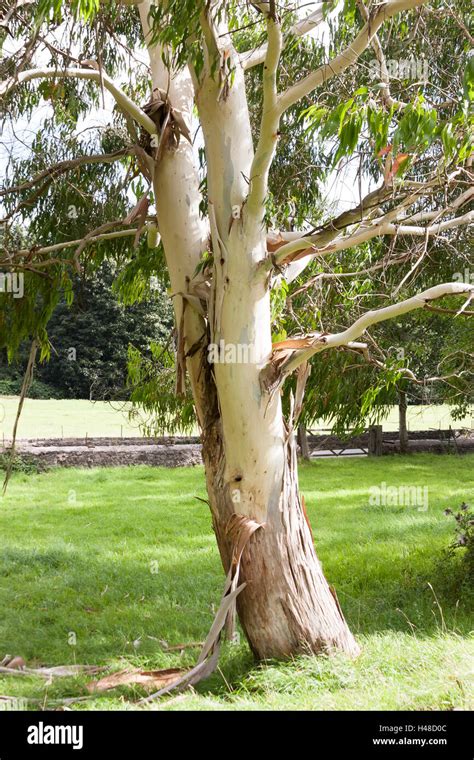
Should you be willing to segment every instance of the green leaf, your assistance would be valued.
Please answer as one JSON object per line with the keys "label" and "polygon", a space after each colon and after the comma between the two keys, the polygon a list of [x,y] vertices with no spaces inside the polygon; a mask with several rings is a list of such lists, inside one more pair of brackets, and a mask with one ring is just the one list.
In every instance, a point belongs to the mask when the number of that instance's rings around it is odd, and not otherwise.
{"label": "green leaf", "polygon": [[470,102],[472,102],[474,98],[474,55],[471,55],[469,59],[464,73],[463,84],[463,91],[464,99]]}

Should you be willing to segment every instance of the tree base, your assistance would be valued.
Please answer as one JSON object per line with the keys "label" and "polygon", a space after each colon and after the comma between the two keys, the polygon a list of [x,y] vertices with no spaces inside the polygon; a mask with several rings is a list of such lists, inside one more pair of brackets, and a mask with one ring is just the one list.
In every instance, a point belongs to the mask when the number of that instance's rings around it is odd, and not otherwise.
{"label": "tree base", "polygon": [[[335,593],[327,583],[315,551],[311,531],[298,490],[296,448],[291,435],[287,447],[287,456],[277,508],[269,509],[267,519],[260,529],[254,533],[243,552],[239,583],[246,581],[246,587],[237,598],[237,608],[240,621],[253,653],[259,659],[285,658],[298,654],[314,654],[343,652],[352,657],[360,654],[360,649],[346,623]],[[213,524],[224,568],[227,573],[236,547],[229,533],[230,517],[238,512],[238,504],[233,504],[228,487],[223,480],[223,446],[215,429],[213,434],[204,438],[204,454]]]}

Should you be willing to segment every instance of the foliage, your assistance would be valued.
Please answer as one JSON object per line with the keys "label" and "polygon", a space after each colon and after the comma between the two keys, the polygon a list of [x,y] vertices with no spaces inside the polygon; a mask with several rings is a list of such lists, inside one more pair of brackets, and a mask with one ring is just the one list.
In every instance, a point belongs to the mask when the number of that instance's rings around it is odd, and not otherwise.
{"label": "foliage", "polygon": [[47,466],[36,458],[25,454],[15,454],[12,461],[10,452],[7,448],[4,452],[0,453],[0,473],[6,471],[11,468],[11,472],[16,473],[21,473],[27,475],[33,475],[43,472],[48,469]]}
{"label": "foliage", "polygon": [[[166,336],[171,330],[172,319],[168,302],[160,289],[142,294],[146,299],[132,305],[121,305],[112,288],[115,277],[110,264],[103,264],[101,268],[87,279],[75,278],[72,285],[73,300],[70,305],[64,297],[54,311],[48,325],[48,339],[50,346],[50,360],[38,365],[33,385],[28,394],[31,398],[65,397],[69,398],[124,399],[129,394],[126,387],[128,352],[129,345],[135,346],[137,351],[148,353],[150,342],[160,336]],[[10,393],[18,393],[21,374],[27,359],[24,351],[22,360],[0,370],[5,378],[10,377]]]}
{"label": "foliage", "polygon": [[[467,0],[460,0],[455,10],[446,9],[441,0],[433,0],[425,7],[407,12],[381,27],[378,34],[387,61],[407,60],[429,64],[429,75],[413,78],[406,67],[390,78],[391,105],[387,104],[371,47],[337,79],[337,86],[324,87],[291,107],[282,119],[266,205],[267,225],[284,230],[318,228],[324,219],[329,227],[336,213],[325,197],[329,184],[352,166],[355,199],[367,179],[393,188],[383,211],[393,209],[397,192],[409,182],[424,182],[433,175],[447,176],[455,167],[466,166],[472,151],[473,59],[462,19],[473,12]],[[315,357],[303,415],[307,422],[319,415],[343,429],[379,419],[385,404],[393,402],[399,389],[407,387],[401,375],[406,368],[421,376],[440,374],[451,376],[450,382],[435,388],[430,399],[450,402],[463,414],[472,399],[472,370],[469,364],[468,331],[462,318],[418,315],[376,328],[369,335],[369,351],[384,366],[366,365],[360,355],[336,352]],[[281,285],[272,292],[273,338],[343,328],[368,308],[379,308],[392,296],[402,299],[464,268],[470,241],[455,233],[428,242],[421,266],[409,277],[424,242],[380,239],[311,264],[304,276],[324,276],[316,293],[294,294],[303,284],[302,276],[290,286]],[[1,201],[11,219],[0,243],[7,252],[78,239],[103,223],[123,220],[132,205],[149,192],[151,208],[154,200],[135,155],[124,155],[111,163],[86,164],[41,185],[38,192],[24,188]],[[2,102],[1,116],[7,137],[19,121],[31,119],[40,106],[46,107],[33,141],[8,159],[5,186],[21,184],[53,163],[82,155],[127,149],[137,141],[136,129],[115,106],[108,126],[96,130],[82,129],[85,118],[102,105],[102,88],[83,80],[53,78],[21,85]],[[138,105],[149,97],[149,69],[135,55],[143,40],[137,9],[119,2],[43,0],[26,6],[11,18],[10,35],[21,38],[26,24],[37,32],[35,46],[48,33],[60,32],[66,44],[63,53],[50,46],[41,51],[47,65],[60,67],[77,62],[70,51],[80,51],[80,57],[97,61]],[[51,373],[59,371],[51,345],[57,339],[49,333],[59,316],[69,330],[80,309],[73,302],[78,274],[62,250],[56,262],[48,260],[48,277],[32,269],[25,272],[25,297],[19,302],[0,292],[0,343],[12,361],[26,340],[40,339],[42,361],[52,356]],[[148,298],[150,277],[169,286],[162,247],[135,246],[132,238],[86,246],[82,262],[85,278],[93,278],[107,259],[117,277],[113,287],[127,305]],[[150,353],[135,341],[137,352],[131,351],[129,388],[133,399],[161,418],[185,430],[191,420],[189,401],[175,398],[172,386],[173,358],[161,336],[154,336],[156,344]],[[278,76],[280,92],[342,51],[354,38],[362,23],[356,0],[324,4],[330,34],[326,48],[319,37],[291,38],[284,50]],[[154,7],[151,17],[153,39],[168,46],[166,63],[181,67],[190,62],[198,81],[204,68],[202,16],[208,5],[202,1],[176,0]],[[246,3],[220,1],[212,6],[218,20],[226,14],[231,40],[239,52],[251,51],[266,39],[264,16]],[[88,365],[80,379],[69,364],[61,368],[61,388],[86,395],[98,379],[94,365],[103,349],[94,345],[86,351]],[[246,72],[246,86],[253,136],[258,140],[262,108],[262,66]],[[128,340],[107,360],[112,382],[100,391],[113,396],[123,381],[123,360]],[[429,212],[446,202],[442,187],[439,193],[419,200],[416,212]],[[20,50],[1,61],[1,78],[12,74],[22,61]],[[297,17],[294,6],[279,8],[283,30],[287,36]],[[202,211],[206,212],[207,170],[205,150],[201,147]],[[366,272],[391,257],[407,256],[397,267]],[[422,385],[410,385],[411,401],[421,401],[426,390]],[[98,318],[90,328],[106,343]],[[286,410],[293,380],[285,388]],[[58,323],[54,329],[66,341],[65,332]],[[221,62],[215,58],[211,67],[215,74]],[[407,275],[407,281],[398,292],[398,282]],[[213,262],[208,251],[202,265]],[[38,256],[42,264],[51,256]],[[66,304],[73,307],[67,318]]]}
{"label": "foliage", "polygon": [[134,406],[129,415],[131,421],[139,423],[144,433],[150,436],[163,435],[172,432],[190,432],[196,423],[192,398],[189,387],[183,399],[175,393],[175,356],[169,344],[160,344],[152,341],[148,357],[133,346],[129,346],[128,357],[128,377],[127,382],[130,393],[130,398]]}
{"label": "foliage", "polygon": [[455,537],[450,545],[448,553],[450,557],[462,551],[463,557],[463,562],[467,570],[470,579],[474,582],[474,513],[469,506],[464,501],[457,512],[447,508],[444,513],[454,519],[455,523]]}
{"label": "foliage", "polygon": [[[60,389],[37,380],[33,379],[27,394],[28,398],[35,399],[59,399],[64,397]],[[0,379],[0,395],[11,396],[9,395],[20,396],[23,379],[12,367],[3,368],[3,374],[11,374],[16,376]]]}

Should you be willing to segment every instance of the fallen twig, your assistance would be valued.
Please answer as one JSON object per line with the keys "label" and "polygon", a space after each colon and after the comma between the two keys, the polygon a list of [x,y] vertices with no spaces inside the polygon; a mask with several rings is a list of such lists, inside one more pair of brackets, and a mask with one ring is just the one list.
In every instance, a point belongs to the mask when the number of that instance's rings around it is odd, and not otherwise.
{"label": "fallen twig", "polygon": [[19,676],[38,676],[46,678],[61,677],[71,677],[82,674],[93,675],[109,669],[107,667],[103,667],[83,665],[73,665],[71,666],[62,666],[39,668],[29,668],[25,667],[21,669],[17,669],[6,667],[0,667],[0,674]]}

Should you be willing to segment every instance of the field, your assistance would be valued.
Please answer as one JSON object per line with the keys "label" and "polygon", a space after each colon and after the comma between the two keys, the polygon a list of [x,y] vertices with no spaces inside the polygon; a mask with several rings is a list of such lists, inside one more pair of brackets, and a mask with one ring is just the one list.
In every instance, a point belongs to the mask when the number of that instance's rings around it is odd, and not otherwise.
{"label": "field", "polygon": [[[453,520],[442,511],[474,500],[471,457],[414,455],[406,457],[317,461],[301,467],[301,489],[305,496],[318,550],[329,581],[335,585],[343,610],[363,650],[356,662],[340,657],[299,657],[287,662],[254,663],[243,636],[240,643],[226,644],[218,672],[193,690],[143,709],[167,710],[296,709],[342,710],[463,709],[474,708],[472,614],[473,592],[469,591],[460,556],[449,560],[444,552],[453,538]],[[206,505],[195,496],[205,498],[203,468],[171,470],[138,467],[101,470],[54,470],[41,474],[16,473],[0,506],[0,654],[21,655],[30,666],[86,663],[122,669],[131,665],[150,669],[193,665],[199,649],[186,648],[183,653],[166,651],[167,646],[203,641],[222,591],[223,577]],[[0,676],[0,694],[30,699],[29,706],[55,707],[62,698],[84,696],[71,709],[136,709],[135,701],[143,693],[123,689],[88,697],[85,676],[54,679],[51,683],[33,676]],[[413,485],[428,489],[428,507],[375,505],[369,502],[369,486]]]}
{"label": "field", "polygon": [[[130,421],[128,415],[129,405],[124,402],[93,402],[86,400],[48,400],[26,399],[19,425],[18,437],[23,439],[77,437],[126,437],[141,436],[139,425]],[[18,404],[18,397],[0,397],[0,436],[11,437]]]}
{"label": "field", "polygon": [[[91,402],[87,400],[40,400],[26,399],[19,427],[18,438],[22,439],[76,437],[127,437],[140,436],[141,432],[137,422],[128,420],[129,405],[123,402]],[[433,428],[447,429],[451,423],[455,427],[472,427],[472,417],[467,417],[459,422],[453,422],[448,406],[431,406],[414,406],[408,408],[408,425],[410,430],[423,430]],[[18,404],[18,397],[0,397],[0,442],[3,435],[6,439],[11,437]],[[384,430],[398,430],[398,411],[394,406],[383,424]],[[326,423],[320,427],[327,427]]]}

